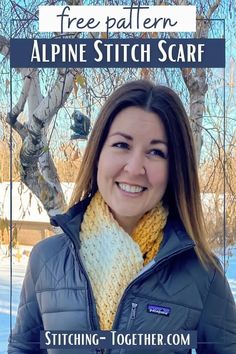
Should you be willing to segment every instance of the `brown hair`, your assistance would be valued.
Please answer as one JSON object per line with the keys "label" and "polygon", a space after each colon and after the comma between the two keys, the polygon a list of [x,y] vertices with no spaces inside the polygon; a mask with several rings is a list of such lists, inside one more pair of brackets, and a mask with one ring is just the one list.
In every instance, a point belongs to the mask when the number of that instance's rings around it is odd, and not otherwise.
{"label": "brown hair", "polygon": [[200,190],[198,178],[197,166],[193,140],[188,117],[183,105],[177,94],[171,89],[167,87],[159,85],[155,85],[148,81],[144,80],[139,80],[127,83],[122,86],[113,93],[107,100],[102,108],[89,139],[76,181],[74,190],[70,202],[70,206],[89,196],[93,196],[97,190],[97,166],[100,154],[112,123],[117,114],[122,110],[131,106],[139,107],[147,111],[156,113],[162,121],[165,127],[168,140],[169,172],[169,179],[167,189],[163,199],[168,206],[171,214],[176,215],[180,218],[188,234],[196,242],[196,253],[204,265],[211,263],[216,264],[212,253],[207,242],[207,235],[205,227],[200,197]]}

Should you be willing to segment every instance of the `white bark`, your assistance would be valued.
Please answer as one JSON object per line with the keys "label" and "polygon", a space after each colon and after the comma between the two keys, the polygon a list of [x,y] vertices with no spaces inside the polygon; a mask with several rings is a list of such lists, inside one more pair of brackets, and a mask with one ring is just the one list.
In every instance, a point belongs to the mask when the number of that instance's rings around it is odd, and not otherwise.
{"label": "white bark", "polygon": [[53,117],[57,112],[60,107],[63,106],[71,91],[73,87],[74,74],[66,69],[58,69],[58,77],[54,86],[48,94],[40,103],[34,111],[33,113],[34,119],[32,122],[37,123],[35,122],[40,121],[43,126],[48,126],[50,123]]}
{"label": "white bark", "polygon": [[208,87],[206,81],[206,70],[202,68],[197,68],[193,73],[183,67],[182,71],[182,75],[189,92],[190,98],[190,122],[193,134],[197,160],[198,165],[200,161],[201,148],[203,142],[202,137],[202,129],[203,117],[205,102],[205,96]]}
{"label": "white bark", "polygon": [[73,87],[73,74],[68,73],[64,70],[60,70],[54,86],[44,99],[40,90],[38,71],[31,72],[31,84],[28,96],[28,100],[29,116],[27,126],[28,133],[23,142],[20,157],[22,170],[21,175],[22,180],[34,193],[40,200],[50,216],[60,213],[64,210],[66,203],[56,169],[47,146],[47,131],[53,117],[65,102]]}
{"label": "white bark", "polygon": [[[39,74],[37,69],[19,69],[23,80],[23,84],[20,96],[16,104],[8,115],[7,121],[20,136],[22,140],[22,146],[20,154],[20,167],[21,179],[33,193],[37,196],[44,206],[49,216],[55,215],[64,211],[66,203],[56,169],[48,147],[47,138],[48,129],[54,116],[63,105],[71,92],[73,88],[73,82],[75,71],[62,69],[58,69],[58,76],[53,86],[46,97],[41,94]],[[8,59],[9,49],[9,41],[0,36],[0,53]],[[18,121],[19,114],[24,110],[26,102],[28,105],[28,113],[27,122],[23,124]]]}

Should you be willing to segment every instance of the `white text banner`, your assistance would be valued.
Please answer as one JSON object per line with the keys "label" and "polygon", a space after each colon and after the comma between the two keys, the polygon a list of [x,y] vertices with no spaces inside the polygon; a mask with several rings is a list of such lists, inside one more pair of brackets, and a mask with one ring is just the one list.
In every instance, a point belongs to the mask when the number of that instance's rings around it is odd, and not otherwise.
{"label": "white text banner", "polygon": [[196,32],[196,6],[148,6],[131,4],[126,6],[39,6],[39,32],[58,32],[62,33],[73,32]]}

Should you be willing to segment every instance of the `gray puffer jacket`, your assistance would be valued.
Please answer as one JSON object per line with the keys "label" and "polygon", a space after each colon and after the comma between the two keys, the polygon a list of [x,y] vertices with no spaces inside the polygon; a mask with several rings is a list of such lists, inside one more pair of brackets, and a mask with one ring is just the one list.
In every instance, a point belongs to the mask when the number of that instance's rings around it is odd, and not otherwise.
{"label": "gray puffer jacket", "polygon": [[[186,330],[198,330],[198,354],[236,354],[236,310],[234,301],[228,284],[224,277],[215,269],[205,269],[200,263],[194,251],[194,244],[179,223],[169,218],[165,229],[162,247],[155,258],[129,285],[125,290],[119,305],[113,327],[116,331],[151,332]],[[32,251],[23,285],[16,323],[8,348],[8,353],[26,354],[47,353],[39,347],[40,330],[87,331],[99,329],[99,323],[90,283],[80,258],[79,251],[80,246],[79,235],[80,226],[84,211],[89,201],[86,200],[73,207],[67,214],[59,215],[52,220],[52,224],[61,226],[65,233],[47,239],[37,244]],[[73,354],[107,353],[116,354],[122,353],[131,354],[137,353],[144,354],[165,353],[172,354],[177,353],[188,354],[192,351],[188,349],[174,350],[166,347],[155,349],[113,349],[108,351],[80,348],[75,349],[59,349],[47,350],[52,354],[66,353]],[[161,306],[171,309],[169,316],[165,316],[147,311],[149,304]]]}

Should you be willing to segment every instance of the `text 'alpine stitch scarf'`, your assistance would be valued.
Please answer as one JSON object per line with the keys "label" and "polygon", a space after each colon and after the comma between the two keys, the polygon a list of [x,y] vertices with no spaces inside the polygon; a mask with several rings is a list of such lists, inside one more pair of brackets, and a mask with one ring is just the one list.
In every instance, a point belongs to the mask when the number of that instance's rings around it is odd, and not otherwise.
{"label": "text 'alpine stitch scarf'", "polygon": [[100,326],[102,330],[111,330],[117,308],[124,290],[140,271],[146,263],[153,259],[153,258],[158,251],[163,237],[163,229],[165,225],[168,213],[164,208],[161,203],[142,217],[134,231],[132,237],[117,223],[104,200],[98,191],[92,199],[85,213],[80,232],[81,242],[81,257],[87,271],[92,287],[96,303],[97,310],[100,322]]}

